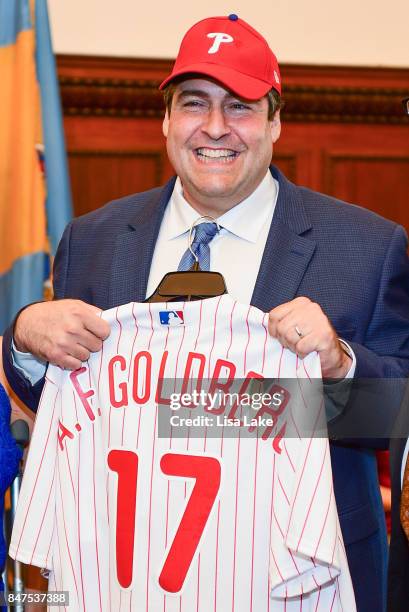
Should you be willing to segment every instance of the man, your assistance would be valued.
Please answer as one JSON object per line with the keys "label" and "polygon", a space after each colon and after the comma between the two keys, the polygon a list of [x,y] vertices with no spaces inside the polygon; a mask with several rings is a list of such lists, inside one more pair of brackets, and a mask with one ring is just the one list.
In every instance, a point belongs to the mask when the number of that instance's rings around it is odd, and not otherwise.
{"label": "man", "polygon": [[[388,573],[388,612],[406,612],[409,599],[409,473],[408,455],[409,451],[409,386],[407,386],[400,413],[395,426],[394,436],[390,445],[391,481],[392,495],[390,551]],[[409,116],[409,98],[405,98],[403,104],[405,113]]]}
{"label": "man", "polygon": [[[274,167],[269,168],[273,147],[280,135],[280,104],[281,82],[277,60],[260,34],[235,15],[204,20],[193,26],[184,37],[172,74],[162,84],[167,105],[163,127],[169,157],[178,176],[162,188],[124,198],[73,222],[66,230],[56,258],[54,277],[56,302],[32,305],[21,312],[6,336],[4,356],[6,373],[14,389],[35,410],[42,387],[46,360],[72,370],[100,348],[110,329],[96,314],[117,304],[143,300],[153,292],[165,272],[177,268],[186,249],[189,227],[201,215],[217,218],[221,229],[202,241],[210,250],[211,268],[223,272],[231,296],[269,312],[269,331],[285,346],[301,355],[317,350],[324,377],[331,379],[401,377],[409,371],[409,267],[406,255],[406,239],[404,229],[369,212],[293,185]],[[373,451],[337,443],[331,446],[336,499],[359,611],[377,612],[385,609],[386,537]],[[33,368],[29,352],[38,359]]]}

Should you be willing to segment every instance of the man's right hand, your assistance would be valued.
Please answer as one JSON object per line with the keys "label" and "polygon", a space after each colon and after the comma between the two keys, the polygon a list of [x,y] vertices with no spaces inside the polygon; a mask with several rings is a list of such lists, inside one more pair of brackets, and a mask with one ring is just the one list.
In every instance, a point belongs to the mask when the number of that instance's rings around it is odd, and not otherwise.
{"label": "man's right hand", "polygon": [[38,303],[29,306],[22,311],[18,317],[14,329],[14,343],[17,350],[29,353],[40,359],[69,370],[74,370],[80,367],[82,362],[88,360],[91,352],[100,351],[103,341],[110,335],[110,327],[108,323],[99,317],[100,309],[79,300],[64,299],[62,300]]}

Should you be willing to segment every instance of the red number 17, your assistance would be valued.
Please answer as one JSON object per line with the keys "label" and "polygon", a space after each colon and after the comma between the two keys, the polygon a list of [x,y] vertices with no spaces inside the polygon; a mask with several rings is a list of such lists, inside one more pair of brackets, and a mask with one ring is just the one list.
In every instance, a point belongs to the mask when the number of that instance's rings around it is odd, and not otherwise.
{"label": "red number 17", "polygon": [[[168,476],[174,476],[187,479],[195,479],[194,486],[159,576],[159,584],[165,590],[172,593],[179,592],[182,587],[220,487],[221,469],[220,463],[216,458],[184,454],[167,453],[161,457],[160,465],[162,472]],[[116,534],[116,564],[118,583],[125,588],[129,587],[132,581],[133,569],[133,557],[135,534],[135,520],[137,497],[138,455],[132,451],[116,449],[108,453],[108,467],[118,474]]]}

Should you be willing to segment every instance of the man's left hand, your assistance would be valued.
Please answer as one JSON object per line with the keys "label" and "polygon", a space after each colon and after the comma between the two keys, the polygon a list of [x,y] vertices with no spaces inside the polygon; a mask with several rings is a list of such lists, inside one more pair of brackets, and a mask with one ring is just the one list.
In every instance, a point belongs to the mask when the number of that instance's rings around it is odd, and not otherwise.
{"label": "man's left hand", "polygon": [[314,351],[318,352],[320,359],[323,378],[341,379],[345,377],[352,365],[352,359],[344,351],[334,329],[319,304],[312,302],[308,297],[298,297],[292,301],[282,304],[270,311],[268,327],[271,335],[276,338],[282,345],[298,355],[302,358]]}

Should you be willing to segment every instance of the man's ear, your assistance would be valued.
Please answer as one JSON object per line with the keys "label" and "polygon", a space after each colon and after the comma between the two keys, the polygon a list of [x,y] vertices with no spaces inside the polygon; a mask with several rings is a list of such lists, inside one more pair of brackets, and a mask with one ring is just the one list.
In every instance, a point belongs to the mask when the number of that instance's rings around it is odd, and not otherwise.
{"label": "man's ear", "polygon": [[167,138],[169,126],[169,114],[167,108],[165,114],[163,121],[162,128],[163,135]]}
{"label": "man's ear", "polygon": [[280,109],[278,109],[275,113],[270,125],[272,140],[273,144],[279,139],[281,132],[281,130]]}

